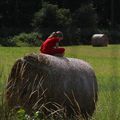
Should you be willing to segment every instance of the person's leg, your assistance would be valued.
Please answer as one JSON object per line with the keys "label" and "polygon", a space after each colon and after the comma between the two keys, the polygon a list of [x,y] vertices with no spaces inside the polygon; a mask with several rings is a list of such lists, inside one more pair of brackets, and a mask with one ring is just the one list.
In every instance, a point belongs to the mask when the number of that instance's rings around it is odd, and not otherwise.
{"label": "person's leg", "polygon": [[56,54],[53,55],[57,56],[62,57],[64,56],[65,49],[63,48],[56,48]]}
{"label": "person's leg", "polygon": [[58,56],[64,56],[64,53],[65,49],[63,48],[56,48],[52,49],[48,49],[43,51],[42,53],[53,55]]}
{"label": "person's leg", "polygon": [[51,53],[54,55],[63,56],[64,54],[65,49],[63,48],[54,48],[56,49],[52,49]]}

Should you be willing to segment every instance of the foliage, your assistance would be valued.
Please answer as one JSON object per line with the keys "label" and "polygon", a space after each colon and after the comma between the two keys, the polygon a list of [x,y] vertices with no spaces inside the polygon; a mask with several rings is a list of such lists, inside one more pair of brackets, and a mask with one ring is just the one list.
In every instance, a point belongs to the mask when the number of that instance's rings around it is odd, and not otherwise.
{"label": "foliage", "polygon": [[[70,43],[75,44],[74,40],[73,40],[71,34],[72,34],[71,31],[72,31],[71,27],[72,21],[72,17],[71,13],[69,9],[60,8],[59,9],[57,5],[53,5],[48,3],[46,3],[42,6],[44,7],[38,11],[35,15],[34,19],[33,20],[33,25],[36,31],[40,31],[41,34],[42,32],[43,38],[44,40],[50,33],[54,31],[61,30],[64,34],[64,39],[66,40],[61,41],[61,44],[65,45],[72,44]],[[72,43],[72,39],[73,41]]]}
{"label": "foliage", "polygon": [[41,42],[35,37],[39,34],[34,32],[32,33],[22,33],[13,37],[14,38],[10,39],[16,43],[16,46],[40,46]]}
{"label": "foliage", "polygon": [[69,9],[65,9],[61,8],[62,9],[58,9],[57,14],[58,23],[56,23],[60,26],[58,27],[65,27],[65,28],[69,26],[71,24],[72,20],[71,13],[70,15],[70,10]]}
{"label": "foliage", "polygon": [[[119,1],[110,0],[112,1],[106,0],[100,0],[102,1],[94,0],[75,0],[77,1],[66,0],[62,1],[58,0],[31,0],[27,1],[21,0],[10,0],[6,1],[4,0],[0,0],[0,38],[5,38],[5,40],[0,40],[2,41],[2,45],[7,46],[15,46],[15,43],[6,38],[12,37],[21,33],[25,32],[30,33],[34,31],[34,30],[41,33],[44,40],[45,38],[46,40],[46,36],[52,32],[58,30],[64,31],[63,32],[65,36],[65,41],[61,41],[63,45],[76,44],[89,44],[90,40],[91,34],[97,33],[96,28],[97,26],[97,29],[101,29],[111,30],[110,34],[112,39],[110,43],[114,43],[116,44],[120,43],[120,38],[117,27],[118,27],[120,23],[119,9],[119,5],[120,7]],[[74,13],[73,17],[70,16]],[[48,3],[45,2],[50,2]],[[71,22],[74,21],[73,23]],[[1,41],[0,44],[1,46]]]}
{"label": "foliage", "polygon": [[10,28],[8,27],[12,28],[10,27],[16,28],[14,27],[18,28],[22,28],[26,29],[24,28],[29,27],[30,29],[30,23],[32,19],[34,12],[40,8],[41,0],[35,0],[37,1],[31,0],[28,2],[29,1],[19,0],[21,1],[17,0],[11,0],[7,1],[1,0],[0,3],[0,16],[2,15],[0,26],[4,26]]}
{"label": "foliage", "polygon": [[33,25],[35,29],[36,30],[43,34],[43,38],[45,39],[50,33],[54,31],[61,30],[66,33],[70,24],[71,24],[71,19],[72,21],[71,15],[69,9],[60,8],[60,10],[57,5],[50,4],[48,3],[44,3],[43,7],[39,11],[35,13],[35,16],[33,20]]}
{"label": "foliage", "polygon": [[45,3],[43,6],[43,8],[39,10],[39,11],[35,13],[35,18],[33,20],[33,26],[35,26],[38,31],[40,28],[45,28],[49,26],[50,27],[56,27],[56,23],[57,25],[56,20],[56,16],[58,8],[58,6],[56,5],[49,4]]}
{"label": "foliage", "polygon": [[97,23],[97,15],[95,10],[93,6],[93,4],[84,4],[86,5],[82,5],[80,8],[76,10],[73,16],[74,18],[74,22],[76,25],[77,26],[80,28],[96,28],[97,26],[96,27]]}
{"label": "foliage", "polygon": [[16,45],[15,41],[11,40],[13,39],[5,38],[0,38],[0,45],[3,46],[16,46]]}
{"label": "foliage", "polygon": [[95,31],[97,27],[97,15],[93,6],[93,4],[84,4],[86,5],[82,5],[81,8],[77,9],[74,13],[73,16],[74,20],[73,18],[73,23],[76,28],[76,32],[77,31],[79,30],[80,32],[79,31],[79,36],[81,36],[81,40],[80,41],[84,44],[90,44],[90,43],[89,39],[90,40],[92,35]]}

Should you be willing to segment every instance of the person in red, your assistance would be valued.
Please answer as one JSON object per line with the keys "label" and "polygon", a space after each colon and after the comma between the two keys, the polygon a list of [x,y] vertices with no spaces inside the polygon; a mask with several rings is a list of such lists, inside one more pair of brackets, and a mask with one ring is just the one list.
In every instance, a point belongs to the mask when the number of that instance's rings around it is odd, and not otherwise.
{"label": "person in red", "polygon": [[56,31],[58,32],[53,32],[42,44],[40,49],[41,53],[53,55],[58,56],[64,56],[65,49],[60,47],[58,46],[60,45],[58,45],[61,40],[63,40],[63,33],[60,31]]}

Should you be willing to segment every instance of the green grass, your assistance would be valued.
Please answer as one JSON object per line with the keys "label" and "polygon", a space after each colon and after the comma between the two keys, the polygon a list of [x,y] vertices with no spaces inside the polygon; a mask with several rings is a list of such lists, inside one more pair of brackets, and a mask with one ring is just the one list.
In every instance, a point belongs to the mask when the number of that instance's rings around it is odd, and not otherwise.
{"label": "green grass", "polygon": [[[107,47],[102,47],[82,46],[78,46],[66,47],[66,51],[65,56],[68,57],[72,57],[82,59],[86,61],[91,64],[91,65],[95,71],[97,78],[99,89],[99,99],[97,103],[97,107],[95,112],[93,116],[93,120],[120,120],[120,75],[120,45],[110,45]],[[39,48],[29,47],[4,47],[0,47],[0,97],[4,90],[6,82],[12,66],[16,60],[17,59],[24,56],[25,55],[35,52],[35,53],[39,53]],[[1,97],[0,100],[2,101]]]}

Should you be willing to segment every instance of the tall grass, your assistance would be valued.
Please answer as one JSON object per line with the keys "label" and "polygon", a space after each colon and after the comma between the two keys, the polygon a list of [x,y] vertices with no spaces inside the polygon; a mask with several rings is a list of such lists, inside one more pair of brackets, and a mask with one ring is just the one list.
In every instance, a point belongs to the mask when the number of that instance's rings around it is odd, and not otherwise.
{"label": "tall grass", "polygon": [[[66,52],[65,56],[68,57],[72,57],[82,59],[86,61],[91,64],[91,65],[94,69],[96,74],[99,88],[99,96],[95,113],[94,114],[92,119],[95,120],[119,120],[120,118],[120,92],[120,45],[110,45],[107,47],[102,47],[82,46],[78,46],[66,47]],[[34,52],[39,53],[39,48],[30,47],[26,48],[20,47],[10,48],[0,47],[0,116],[4,116],[3,118],[8,115],[9,116],[13,113],[11,113],[11,114],[5,110],[8,110],[4,104],[4,98],[3,96],[8,76],[10,72],[12,66],[16,60],[17,59],[27,54],[32,53]],[[9,118],[13,119],[14,120],[15,116],[12,118],[13,116],[9,117]],[[7,116],[6,119],[7,120]]]}

